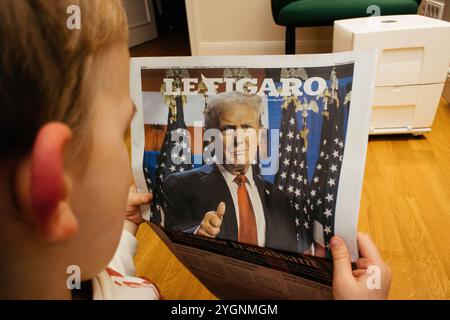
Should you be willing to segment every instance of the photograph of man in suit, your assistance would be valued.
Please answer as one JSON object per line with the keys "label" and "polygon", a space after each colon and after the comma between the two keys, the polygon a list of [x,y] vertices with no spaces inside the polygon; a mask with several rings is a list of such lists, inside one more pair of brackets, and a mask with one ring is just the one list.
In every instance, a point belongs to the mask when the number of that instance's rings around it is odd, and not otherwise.
{"label": "photograph of man in suit", "polygon": [[243,133],[253,130],[258,134],[261,124],[262,99],[258,96],[234,92],[219,94],[211,97],[204,112],[205,129],[220,129],[223,154],[220,161],[191,170],[172,174],[168,176],[164,183],[164,224],[167,228],[209,237],[231,240],[253,245],[297,252],[299,245],[295,225],[294,211],[286,194],[279,190],[272,184],[266,181],[259,175],[255,161],[258,150],[258,139],[252,141]]}

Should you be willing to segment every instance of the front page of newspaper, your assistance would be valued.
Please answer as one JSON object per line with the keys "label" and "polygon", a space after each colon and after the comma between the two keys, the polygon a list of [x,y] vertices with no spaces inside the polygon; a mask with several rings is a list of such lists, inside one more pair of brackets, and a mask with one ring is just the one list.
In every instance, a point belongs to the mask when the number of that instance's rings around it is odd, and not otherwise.
{"label": "front page of newspaper", "polygon": [[[330,294],[331,277],[329,240],[335,235],[341,236],[350,248],[353,262],[357,259],[356,232],[368,136],[371,102],[374,85],[376,50],[333,54],[281,56],[132,58],[131,73],[131,94],[138,110],[132,124],[132,160],[133,174],[139,191],[152,191],[155,199],[144,210],[154,229],[196,276],[221,297],[237,298],[239,293],[246,297],[273,298],[308,298],[325,297]],[[271,264],[258,263],[248,258],[249,248],[253,248],[253,255],[270,256],[280,262],[287,255],[293,254],[286,261],[306,266],[297,275],[291,267],[283,269]],[[222,272],[207,272],[214,267]],[[308,267],[314,275],[308,279]],[[318,289],[308,291],[302,287]]]}

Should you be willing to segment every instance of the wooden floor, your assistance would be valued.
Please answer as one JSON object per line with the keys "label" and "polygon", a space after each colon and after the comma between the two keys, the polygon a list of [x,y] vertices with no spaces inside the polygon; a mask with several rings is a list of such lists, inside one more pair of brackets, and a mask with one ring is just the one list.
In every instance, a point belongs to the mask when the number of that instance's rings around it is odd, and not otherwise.
{"label": "wooden floor", "polygon": [[[450,106],[441,100],[432,131],[421,138],[407,135],[370,137],[359,221],[359,230],[370,234],[381,251],[384,258],[392,268],[394,277],[390,295],[390,299],[450,299]],[[138,273],[154,281],[158,285],[165,299],[214,299],[213,295],[196,280],[176,259],[148,226],[142,225],[138,233],[139,248],[136,260]],[[132,50],[133,55],[149,56],[154,55],[188,55],[189,50],[185,43],[168,38],[154,41]]]}
{"label": "wooden floor", "polygon": [[130,49],[130,53],[132,57],[140,57],[163,56],[187,56],[191,55],[188,31],[186,30],[166,30],[156,39]]}
{"label": "wooden floor", "polygon": [[434,123],[432,132],[421,138],[402,136],[374,137],[370,139],[368,151],[360,215],[359,230],[370,233],[393,271],[394,277],[390,298],[395,299],[450,299],[450,106],[442,98]]}

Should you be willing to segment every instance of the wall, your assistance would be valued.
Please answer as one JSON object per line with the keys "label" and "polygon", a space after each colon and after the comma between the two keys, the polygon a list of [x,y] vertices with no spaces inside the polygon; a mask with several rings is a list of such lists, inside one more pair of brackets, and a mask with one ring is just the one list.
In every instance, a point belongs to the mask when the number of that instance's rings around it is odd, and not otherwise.
{"label": "wall", "polygon": [[[260,54],[284,54],[284,48],[285,28],[275,24],[272,17],[270,0],[185,0],[188,21],[192,55],[237,55]],[[297,53],[314,53],[331,52],[332,46],[332,26],[327,27],[297,28]]]}

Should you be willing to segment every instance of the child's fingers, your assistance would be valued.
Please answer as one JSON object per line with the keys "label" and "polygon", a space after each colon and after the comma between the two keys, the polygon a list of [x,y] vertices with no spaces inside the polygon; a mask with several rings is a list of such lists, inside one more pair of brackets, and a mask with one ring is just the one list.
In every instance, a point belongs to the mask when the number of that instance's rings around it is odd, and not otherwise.
{"label": "child's fingers", "polygon": [[334,264],[334,277],[337,277],[341,279],[347,279],[351,278],[352,274],[351,261],[350,255],[347,247],[344,241],[338,236],[335,236],[330,240],[332,256]]}
{"label": "child's fingers", "polygon": [[383,263],[383,261],[375,245],[369,236],[365,234],[358,232],[357,238],[359,253],[360,251],[362,257],[371,262],[371,264],[379,264]]}
{"label": "child's fingers", "polygon": [[367,273],[367,270],[359,269],[355,270],[352,271],[354,277],[359,278]]}
{"label": "child's fingers", "polygon": [[150,202],[153,198],[153,194],[151,193],[132,193],[132,191],[129,195],[128,200],[128,205],[131,206],[135,206],[145,204]]}
{"label": "child's fingers", "polygon": [[368,261],[369,260],[365,258],[361,258],[357,260],[356,264],[358,269],[366,269],[372,264]]}

